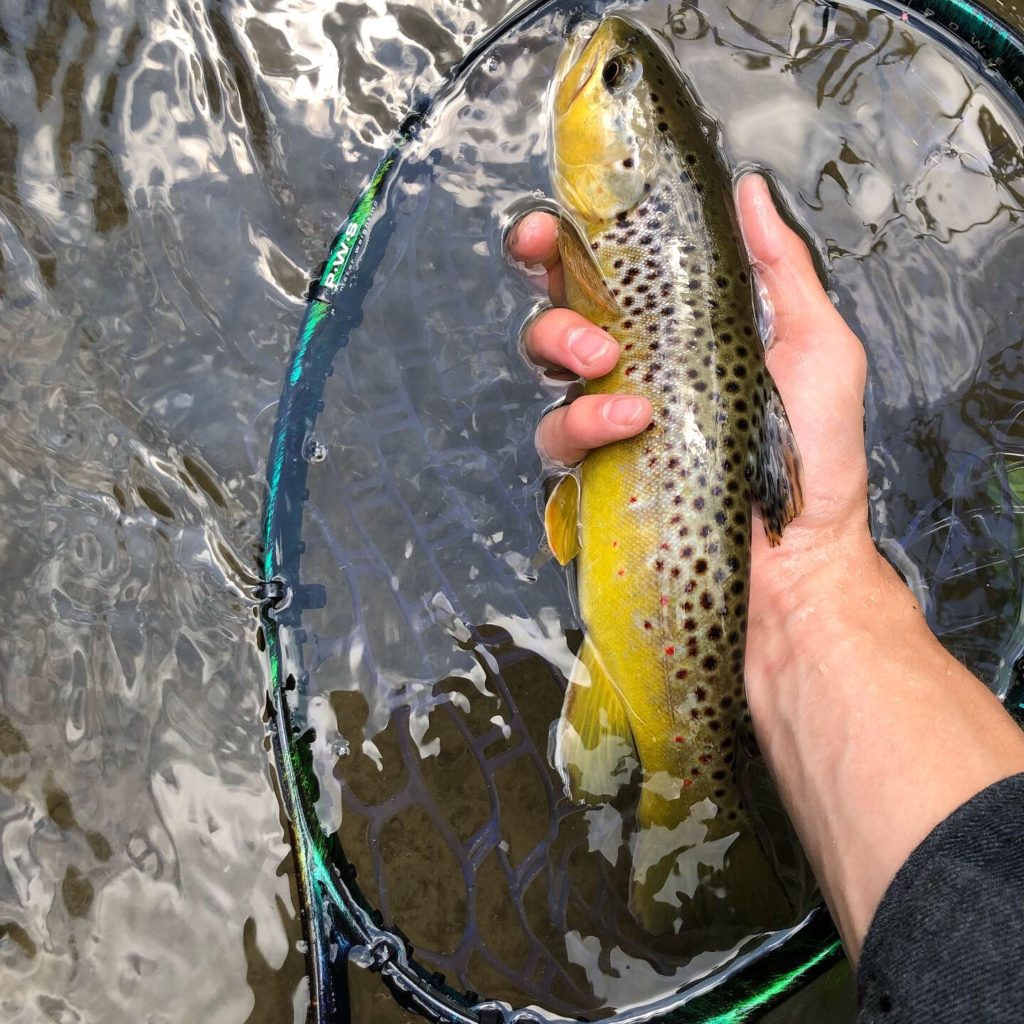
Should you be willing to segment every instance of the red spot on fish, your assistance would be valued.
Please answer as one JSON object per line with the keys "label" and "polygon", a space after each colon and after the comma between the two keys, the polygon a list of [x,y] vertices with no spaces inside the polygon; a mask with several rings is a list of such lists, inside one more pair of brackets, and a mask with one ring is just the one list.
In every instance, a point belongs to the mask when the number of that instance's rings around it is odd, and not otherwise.
{"label": "red spot on fish", "polygon": [[665,654],[670,656],[674,655],[675,651],[675,647],[671,645],[664,647]]}
{"label": "red spot on fish", "polygon": [[677,743],[681,743],[685,742],[685,738],[681,735],[677,735],[676,737],[675,735],[675,742]]}
{"label": "red spot on fish", "polygon": [[668,606],[670,602],[670,598],[666,595],[661,595],[660,602],[663,607]]}
{"label": "red spot on fish", "polygon": [[687,788],[691,787],[693,784],[692,779],[683,779],[682,782],[683,786]]}
{"label": "red spot on fish", "polygon": [[660,545],[660,549],[663,550],[668,551],[670,548],[668,544],[666,543],[661,543]]}
{"label": "red spot on fish", "polygon": [[643,625],[645,630],[649,630],[652,629],[652,625],[650,621],[646,620],[645,620]]}
{"label": "red spot on fish", "polygon": [[621,577],[625,575],[625,570],[624,568],[620,568],[617,573],[617,575]]}
{"label": "red spot on fish", "polygon": [[619,544],[618,540],[614,540],[613,542],[612,540],[612,546],[613,548],[617,548]]}
{"label": "red spot on fish", "polygon": [[635,504],[638,500],[637,496],[634,495],[629,498],[629,503],[631,504]]}

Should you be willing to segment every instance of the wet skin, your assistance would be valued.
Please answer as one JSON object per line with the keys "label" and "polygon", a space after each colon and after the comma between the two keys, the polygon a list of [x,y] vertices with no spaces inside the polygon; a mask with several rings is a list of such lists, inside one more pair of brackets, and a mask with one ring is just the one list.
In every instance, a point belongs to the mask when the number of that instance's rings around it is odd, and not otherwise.
{"label": "wet skin", "polygon": [[[786,529],[785,544],[771,549],[758,522],[753,529],[748,638],[745,668],[748,701],[759,743],[809,856],[851,958],[856,961],[870,920],[886,887],[911,851],[938,822],[985,786],[1024,769],[1024,736],[993,695],[934,639],[910,591],[875,549],[869,530],[863,420],[867,363],[863,345],[841,318],[819,282],[807,246],[778,216],[763,178],[749,173],[737,182],[736,204],[751,263],[772,312],[773,338],[765,361],[784,401],[803,460],[805,509]],[[549,413],[537,427],[537,446],[545,460],[566,466],[579,462],[592,449],[639,433],[651,421],[650,403],[640,397],[586,395]],[[536,363],[592,379],[605,375],[619,360],[619,344],[569,309],[552,308],[537,316],[527,327],[523,348]],[[523,264],[545,267],[551,301],[561,302],[562,288],[554,217],[532,212],[516,225],[509,238],[510,257]]]}

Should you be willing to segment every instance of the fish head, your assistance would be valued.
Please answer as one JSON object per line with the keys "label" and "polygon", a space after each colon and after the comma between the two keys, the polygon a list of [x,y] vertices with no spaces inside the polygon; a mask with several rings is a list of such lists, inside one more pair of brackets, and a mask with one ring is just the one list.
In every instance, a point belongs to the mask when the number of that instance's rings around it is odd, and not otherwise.
{"label": "fish head", "polygon": [[648,184],[662,171],[662,139],[650,82],[666,81],[670,90],[680,78],[654,39],[644,30],[621,17],[607,17],[595,27],[592,23],[580,25],[571,35],[556,68],[553,97],[552,138],[552,179],[557,200],[585,224],[601,224],[638,205]]}

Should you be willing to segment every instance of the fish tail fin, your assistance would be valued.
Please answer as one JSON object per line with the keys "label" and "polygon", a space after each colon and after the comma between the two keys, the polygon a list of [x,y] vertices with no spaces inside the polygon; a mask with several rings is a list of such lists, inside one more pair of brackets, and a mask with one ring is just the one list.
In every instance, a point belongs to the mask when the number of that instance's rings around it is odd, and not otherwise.
{"label": "fish tail fin", "polygon": [[579,802],[603,802],[614,798],[629,782],[638,765],[635,745],[623,703],[592,642],[585,638],[570,678],[557,728],[553,759],[571,798]]}
{"label": "fish tail fin", "polygon": [[[752,830],[739,821],[737,828],[717,838],[709,838],[709,827],[718,811],[709,800],[687,807],[681,800],[670,801],[658,797],[645,802],[643,795],[637,811],[638,831],[634,840],[629,907],[636,921],[653,935],[714,927],[741,927],[768,930],[793,922],[794,910],[774,869]],[[681,805],[686,818],[674,823],[667,817],[669,804]]]}
{"label": "fish tail fin", "polygon": [[777,929],[794,923],[795,909],[776,870],[752,828],[747,826],[737,836],[727,853],[725,871],[726,884],[732,917],[729,923],[762,929]]}
{"label": "fish tail fin", "polygon": [[773,547],[780,544],[784,527],[803,510],[802,467],[800,454],[780,395],[772,378],[766,374],[762,400],[760,428],[751,449],[753,495],[760,509],[769,543]]}

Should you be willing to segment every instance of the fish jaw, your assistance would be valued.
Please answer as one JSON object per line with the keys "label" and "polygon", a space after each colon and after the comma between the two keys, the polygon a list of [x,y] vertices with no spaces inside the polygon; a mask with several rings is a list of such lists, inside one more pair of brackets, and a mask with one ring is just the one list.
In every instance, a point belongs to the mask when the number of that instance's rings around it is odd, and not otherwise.
{"label": "fish jaw", "polygon": [[581,26],[570,41],[555,72],[552,109],[552,177],[556,198],[587,226],[603,224],[634,205],[642,195],[644,182],[638,167],[638,139],[646,119],[630,90],[612,91],[602,73],[612,59],[627,52],[629,24],[618,18],[607,18],[593,30],[588,26]]}

